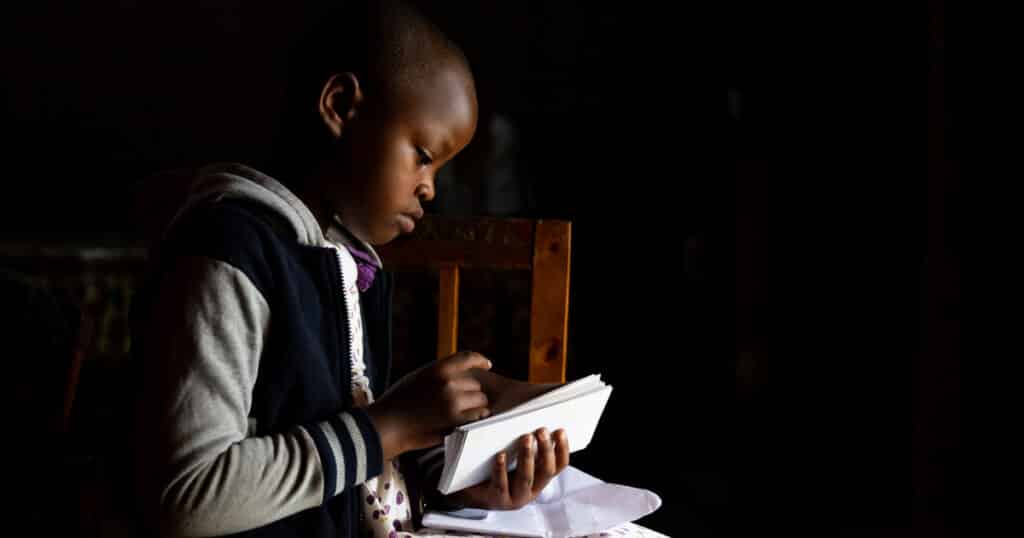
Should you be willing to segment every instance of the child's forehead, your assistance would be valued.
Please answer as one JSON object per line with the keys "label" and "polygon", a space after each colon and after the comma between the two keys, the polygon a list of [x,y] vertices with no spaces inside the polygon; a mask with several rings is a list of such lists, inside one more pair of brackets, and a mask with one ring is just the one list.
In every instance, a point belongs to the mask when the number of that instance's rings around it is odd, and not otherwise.
{"label": "child's forehead", "polygon": [[463,69],[450,67],[440,69],[416,82],[405,85],[398,93],[396,113],[405,118],[426,120],[435,119],[456,119],[464,122],[475,121],[477,105],[472,76]]}

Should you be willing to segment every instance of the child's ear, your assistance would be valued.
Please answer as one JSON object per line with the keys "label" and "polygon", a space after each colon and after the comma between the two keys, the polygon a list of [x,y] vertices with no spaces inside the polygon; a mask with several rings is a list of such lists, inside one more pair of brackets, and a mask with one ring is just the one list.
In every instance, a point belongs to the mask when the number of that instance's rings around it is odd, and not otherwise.
{"label": "child's ear", "polygon": [[318,105],[318,110],[324,124],[335,138],[339,138],[347,125],[355,116],[357,109],[362,102],[363,98],[358,80],[354,74],[350,72],[332,74],[322,89]]}

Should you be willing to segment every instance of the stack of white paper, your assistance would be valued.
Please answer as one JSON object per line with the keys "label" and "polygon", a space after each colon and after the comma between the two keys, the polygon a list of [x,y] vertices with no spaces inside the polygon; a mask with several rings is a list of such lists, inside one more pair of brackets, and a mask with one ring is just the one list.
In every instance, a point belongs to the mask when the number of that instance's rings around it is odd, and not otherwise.
{"label": "stack of white paper", "polygon": [[591,441],[612,389],[600,379],[600,375],[591,375],[553,390],[497,415],[459,427],[445,438],[445,463],[438,488],[442,493],[447,494],[481,483],[489,479],[496,454],[506,450],[510,470],[515,467],[515,457],[518,452],[516,442],[522,436],[545,426],[551,433],[562,428],[566,432],[571,453],[586,448]]}

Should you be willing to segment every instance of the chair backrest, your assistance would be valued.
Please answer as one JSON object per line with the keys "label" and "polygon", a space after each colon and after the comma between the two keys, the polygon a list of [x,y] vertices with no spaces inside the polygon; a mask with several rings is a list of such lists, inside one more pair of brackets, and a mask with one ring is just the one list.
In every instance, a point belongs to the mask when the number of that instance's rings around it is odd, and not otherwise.
{"label": "chair backrest", "polygon": [[400,269],[435,269],[439,271],[438,356],[445,357],[457,351],[460,268],[464,267],[504,270],[529,270],[532,278],[530,316],[529,381],[533,383],[565,382],[566,362],[571,241],[571,223],[566,221],[486,218],[453,218],[426,216],[418,223],[416,231],[378,249],[386,267]]}

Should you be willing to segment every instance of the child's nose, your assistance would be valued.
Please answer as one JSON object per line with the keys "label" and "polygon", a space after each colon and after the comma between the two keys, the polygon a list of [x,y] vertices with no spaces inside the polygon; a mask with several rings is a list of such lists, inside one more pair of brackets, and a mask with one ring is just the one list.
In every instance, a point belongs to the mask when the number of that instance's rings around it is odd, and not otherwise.
{"label": "child's nose", "polygon": [[431,175],[418,185],[417,188],[416,196],[422,201],[428,202],[433,200],[435,196],[434,181]]}

